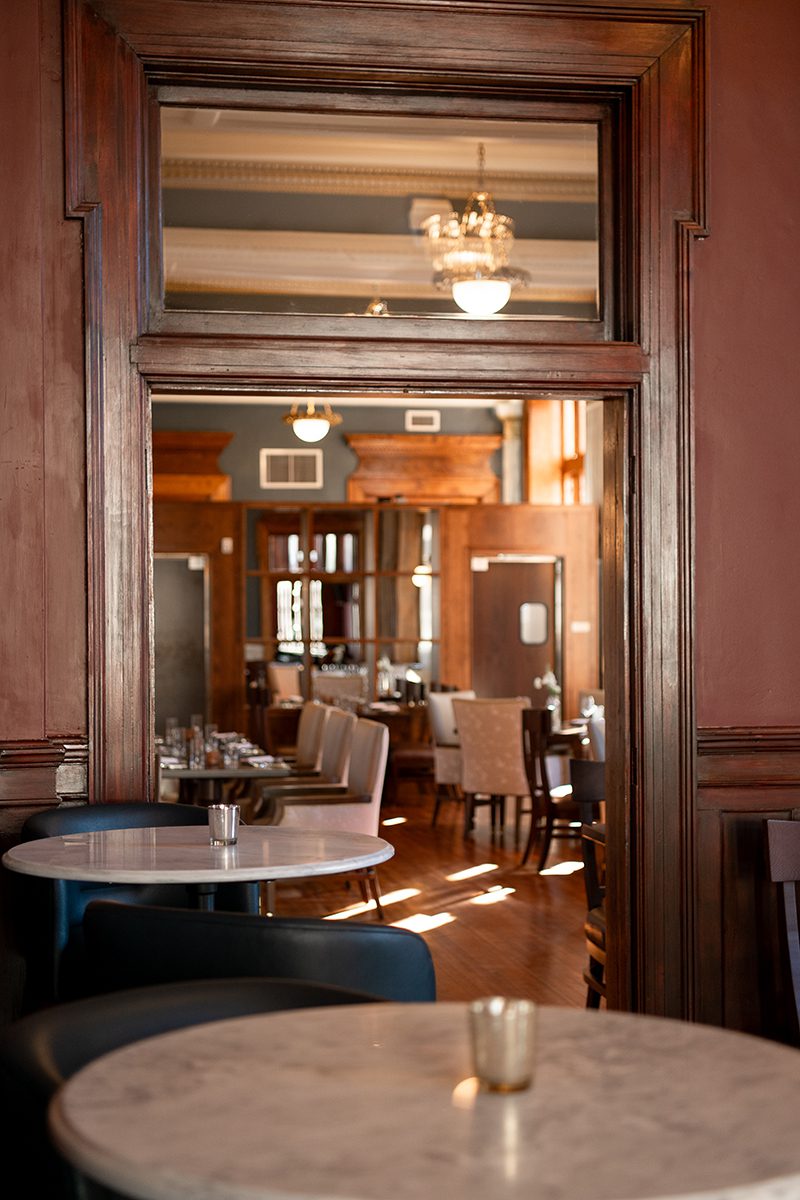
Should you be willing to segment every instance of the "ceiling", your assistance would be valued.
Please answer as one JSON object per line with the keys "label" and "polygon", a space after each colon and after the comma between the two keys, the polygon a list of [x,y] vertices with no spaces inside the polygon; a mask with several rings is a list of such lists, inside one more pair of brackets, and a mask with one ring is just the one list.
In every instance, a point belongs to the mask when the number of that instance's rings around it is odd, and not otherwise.
{"label": "ceiling", "polygon": [[431,260],[420,221],[434,212],[461,211],[469,193],[478,187],[478,145],[485,146],[486,184],[499,210],[516,224],[511,266],[530,272],[530,283],[516,291],[504,315],[595,316],[598,272],[597,221],[597,131],[594,125],[328,113],[322,114],[163,107],[162,112],[162,166],[165,276],[168,307],[359,313],[377,295],[388,301],[392,315],[419,313],[458,315],[451,298],[433,290]]}

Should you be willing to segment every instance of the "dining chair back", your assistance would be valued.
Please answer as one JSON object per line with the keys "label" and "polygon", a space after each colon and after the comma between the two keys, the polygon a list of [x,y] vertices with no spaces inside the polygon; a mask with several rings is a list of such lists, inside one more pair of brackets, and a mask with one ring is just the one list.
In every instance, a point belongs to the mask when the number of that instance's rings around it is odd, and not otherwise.
{"label": "dining chair back", "polygon": [[298,725],[296,749],[294,764],[297,769],[320,771],[324,733],[331,708],[314,701],[309,701],[303,707]]}
{"label": "dining chair back", "polygon": [[47,1106],[58,1088],[80,1068],[104,1054],[150,1036],[203,1023],[259,1013],[325,1005],[371,1002],[380,999],[361,992],[297,980],[258,978],[229,978],[173,983],[100,995],[49,1008],[18,1020],[0,1031],[0,1126],[13,1152],[4,1157],[3,1180],[8,1197],[46,1196],[52,1200],[86,1200],[87,1195],[115,1196],[105,1189],[94,1190],[89,1182],[65,1163],[51,1143],[47,1130]]}
{"label": "dining chair back", "polygon": [[[14,872],[8,883],[12,889],[15,932],[27,968],[22,1009],[28,1012],[43,1005],[81,995],[84,987],[82,925],[84,910],[91,900],[103,897],[131,903],[168,904],[174,906],[190,906],[196,901],[183,884],[106,884],[84,881],[39,878]],[[99,830],[208,824],[207,809],[188,805],[152,803],[71,805],[42,811],[29,817],[22,826],[20,842],[55,836],[66,836]],[[258,912],[258,884],[234,882],[220,885],[215,899],[218,906],[229,911]]]}
{"label": "dining chair back", "polygon": [[605,763],[571,758],[569,762],[573,801],[581,827],[581,844],[586,905],[584,931],[588,962],[583,974],[587,989],[586,1007],[599,1007],[600,1001],[606,994],[607,925],[605,903],[605,824],[597,824],[605,797]]}
{"label": "dining chair back", "polygon": [[498,820],[502,832],[505,819],[505,797],[516,797],[515,833],[518,837],[522,800],[529,792],[523,757],[519,714],[529,708],[531,702],[528,697],[485,699],[466,699],[454,697],[453,706],[462,755],[462,769],[461,786],[465,795],[465,837],[474,825],[474,810],[479,803],[491,804],[491,830],[496,830]]}
{"label": "dining chair back", "polygon": [[475,700],[476,694],[472,689],[446,692],[430,692],[428,699],[428,715],[434,747],[434,768],[435,800],[431,824],[435,826],[442,801],[448,798],[462,803],[464,796],[461,788],[462,758],[453,705],[453,699]]}
{"label": "dining chair back", "polygon": [[270,780],[262,785],[249,808],[248,820],[254,823],[277,824],[281,818],[280,806],[285,795],[304,790],[318,790],[333,787],[346,788],[348,784],[350,764],[357,719],[354,714],[329,706],[318,706],[326,711],[319,771],[305,770],[298,766],[284,777]]}
{"label": "dining chair back", "polygon": [[270,700],[272,704],[288,701],[302,701],[301,671],[302,666],[292,663],[269,663],[267,667],[267,681],[270,692]]}
{"label": "dining chair back", "polygon": [[589,741],[592,760],[604,763],[606,754],[605,749],[605,716],[591,715],[587,722],[587,733]]}
{"label": "dining chair back", "polygon": [[553,838],[576,836],[572,823],[577,821],[577,811],[572,800],[572,788],[570,784],[551,785],[548,761],[548,737],[551,731],[552,715],[549,709],[533,708],[522,713],[522,739],[525,769],[531,798],[531,823],[527,842],[520,865],[525,866],[535,846],[539,843],[538,871],[545,868]]}
{"label": "dining chair back", "polygon": [[781,884],[782,902],[782,930],[784,941],[784,956],[788,966],[794,1005],[791,1035],[796,1043],[800,1037],[800,917],[798,907],[798,887],[800,883],[800,822],[787,820],[771,819],[766,821],[768,863],[771,882]]}
{"label": "dining chair back", "polygon": [[251,975],[301,980],[361,991],[393,1001],[433,1001],[436,996],[435,972],[429,948],[421,935],[404,929],[356,922],[333,922],[320,918],[265,918],[248,915],[136,906],[96,902],[86,911],[86,942],[96,990],[104,991],[190,979]]}

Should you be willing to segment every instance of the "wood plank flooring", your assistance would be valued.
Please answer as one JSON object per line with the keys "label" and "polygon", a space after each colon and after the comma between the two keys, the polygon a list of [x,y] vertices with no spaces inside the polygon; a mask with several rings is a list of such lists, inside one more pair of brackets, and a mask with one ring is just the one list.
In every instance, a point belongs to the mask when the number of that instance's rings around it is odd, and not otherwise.
{"label": "wood plank flooring", "polygon": [[[430,946],[436,968],[439,999],[463,1000],[494,993],[528,996],[541,1003],[576,1006],[586,1003],[582,975],[585,957],[582,928],[585,906],[582,872],[539,875],[533,867],[519,868],[520,851],[514,848],[510,827],[504,842],[491,840],[486,810],[479,810],[476,834],[467,841],[462,836],[462,808],[454,802],[443,803],[435,829],[431,827],[432,798],[407,782],[395,803],[383,809],[382,821],[404,818],[403,823],[384,825],[380,833],[395,846],[395,857],[379,867],[382,890],[387,899],[386,921],[393,924],[415,918],[433,927],[420,930]],[[278,885],[277,914],[283,916],[326,916],[352,909],[353,920],[374,920],[376,915],[362,912],[357,884],[338,876]],[[548,865],[580,863],[579,840],[555,841]],[[448,877],[480,864],[493,864],[495,868],[459,881]],[[392,903],[392,894],[414,888],[415,894]]]}

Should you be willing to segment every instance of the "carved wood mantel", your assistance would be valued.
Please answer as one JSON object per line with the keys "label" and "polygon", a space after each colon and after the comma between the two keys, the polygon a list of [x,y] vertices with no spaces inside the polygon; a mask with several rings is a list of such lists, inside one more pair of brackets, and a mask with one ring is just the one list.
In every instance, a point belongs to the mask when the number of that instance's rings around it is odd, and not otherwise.
{"label": "carved wood mantel", "polygon": [[346,437],[346,441],[359,458],[359,465],[348,481],[347,500],[374,502],[387,499],[413,502],[460,503],[497,502],[500,498],[500,480],[490,466],[490,457],[502,446],[502,437],[495,435],[388,435],[354,434]]}

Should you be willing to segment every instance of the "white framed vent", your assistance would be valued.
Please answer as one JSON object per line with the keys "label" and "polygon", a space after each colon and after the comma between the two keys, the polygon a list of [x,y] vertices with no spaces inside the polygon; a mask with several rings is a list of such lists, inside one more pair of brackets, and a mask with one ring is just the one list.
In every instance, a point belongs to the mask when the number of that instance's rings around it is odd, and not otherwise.
{"label": "white framed vent", "polygon": [[416,409],[405,411],[405,431],[410,432],[420,432],[435,433],[441,430],[441,412],[437,410],[426,410]]}
{"label": "white framed vent", "polygon": [[281,449],[261,448],[260,453],[260,467],[259,474],[261,489],[321,489],[323,485],[323,453],[321,449]]}

